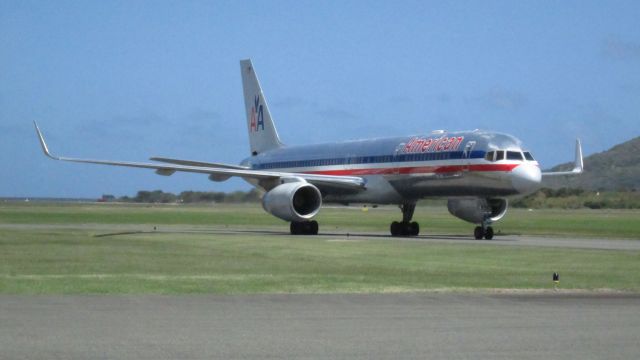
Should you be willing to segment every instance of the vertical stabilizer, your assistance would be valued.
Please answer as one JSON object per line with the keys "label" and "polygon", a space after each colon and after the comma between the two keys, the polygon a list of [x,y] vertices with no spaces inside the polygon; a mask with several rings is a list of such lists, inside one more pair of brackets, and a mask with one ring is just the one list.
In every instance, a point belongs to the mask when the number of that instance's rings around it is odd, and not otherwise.
{"label": "vertical stabilizer", "polygon": [[250,59],[240,61],[244,96],[246,111],[251,154],[256,155],[265,151],[280,147],[282,146],[270,113],[256,74]]}

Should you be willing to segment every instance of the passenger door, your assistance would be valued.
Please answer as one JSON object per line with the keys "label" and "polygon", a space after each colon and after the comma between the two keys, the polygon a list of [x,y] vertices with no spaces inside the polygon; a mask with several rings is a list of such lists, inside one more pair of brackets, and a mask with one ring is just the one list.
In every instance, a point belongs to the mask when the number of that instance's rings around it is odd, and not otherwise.
{"label": "passenger door", "polygon": [[476,143],[476,141],[469,141],[465,146],[463,152],[463,157],[462,155],[464,165],[463,166],[463,173],[469,172],[471,160],[471,156],[472,152],[475,147]]}
{"label": "passenger door", "polygon": [[395,150],[393,155],[392,166],[392,174],[395,175],[399,174],[400,168],[402,164],[399,162],[399,158],[402,153],[403,155],[402,148],[403,150],[406,144],[403,142],[398,145]]}

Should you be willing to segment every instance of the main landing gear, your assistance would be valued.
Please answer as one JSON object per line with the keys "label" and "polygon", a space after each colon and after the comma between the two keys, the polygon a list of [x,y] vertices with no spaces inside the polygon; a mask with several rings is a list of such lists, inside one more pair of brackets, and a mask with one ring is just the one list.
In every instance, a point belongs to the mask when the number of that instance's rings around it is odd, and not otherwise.
{"label": "main landing gear", "polygon": [[474,230],[474,236],[476,240],[479,240],[483,238],[487,240],[491,240],[492,239],[494,235],[494,231],[492,227],[483,224],[482,226],[477,226]]}
{"label": "main landing gear", "polygon": [[403,216],[402,222],[393,221],[390,226],[390,231],[392,236],[418,236],[420,228],[418,223],[414,221],[414,222],[411,221],[415,208],[415,203],[401,204],[400,206]]}
{"label": "main landing gear", "polygon": [[310,221],[302,222],[290,222],[290,233],[293,235],[317,235],[319,227],[318,222],[314,220]]}

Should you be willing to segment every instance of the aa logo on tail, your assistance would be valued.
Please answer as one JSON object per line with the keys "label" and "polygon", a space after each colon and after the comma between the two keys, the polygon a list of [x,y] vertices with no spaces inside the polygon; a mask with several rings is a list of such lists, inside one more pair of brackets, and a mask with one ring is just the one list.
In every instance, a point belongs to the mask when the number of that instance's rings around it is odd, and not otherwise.
{"label": "aa logo on tail", "polygon": [[251,110],[250,127],[250,131],[255,132],[253,131],[264,130],[264,123],[263,106],[260,102],[260,97],[256,94],[254,101],[254,105]]}

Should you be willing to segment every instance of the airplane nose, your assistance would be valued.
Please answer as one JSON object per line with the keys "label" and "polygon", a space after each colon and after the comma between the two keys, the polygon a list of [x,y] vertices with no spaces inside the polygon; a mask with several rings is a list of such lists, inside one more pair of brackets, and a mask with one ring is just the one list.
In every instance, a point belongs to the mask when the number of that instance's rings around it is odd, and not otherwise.
{"label": "airplane nose", "polygon": [[515,168],[512,173],[512,183],[513,187],[517,190],[519,194],[529,194],[535,191],[539,188],[541,180],[541,172],[539,167],[532,164],[528,164],[524,163]]}

